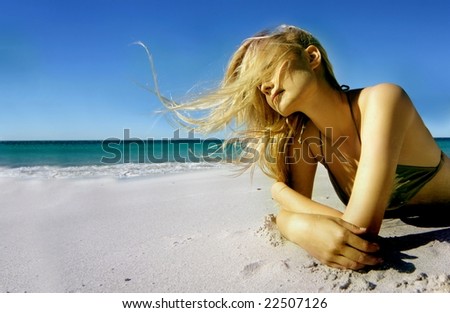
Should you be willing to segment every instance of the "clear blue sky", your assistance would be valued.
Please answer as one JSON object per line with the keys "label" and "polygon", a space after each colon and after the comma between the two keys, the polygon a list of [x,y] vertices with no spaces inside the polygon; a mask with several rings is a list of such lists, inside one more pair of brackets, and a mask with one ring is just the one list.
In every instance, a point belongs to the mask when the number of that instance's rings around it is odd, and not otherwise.
{"label": "clear blue sky", "polygon": [[132,136],[144,138],[172,137],[173,127],[153,113],[162,107],[155,97],[138,86],[135,82],[146,84],[152,81],[144,49],[129,44],[139,40],[145,42],[153,53],[162,91],[177,99],[198,83],[210,84],[219,81],[230,55],[243,39],[262,29],[274,27],[280,24],[292,24],[309,30],[320,39],[330,55],[339,82],[355,88],[382,82],[392,82],[402,85],[410,95],[434,136],[450,136],[450,1],[397,1],[393,0],[369,1],[297,1],[187,0],[84,0],[46,1],[0,0],[0,140],[57,139],[104,139],[110,137],[122,137],[124,127],[130,129]]}

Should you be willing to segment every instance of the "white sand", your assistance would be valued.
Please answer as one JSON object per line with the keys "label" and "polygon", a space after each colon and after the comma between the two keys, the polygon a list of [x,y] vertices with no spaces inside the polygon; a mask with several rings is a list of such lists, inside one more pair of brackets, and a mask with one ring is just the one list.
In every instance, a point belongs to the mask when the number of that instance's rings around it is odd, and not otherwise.
{"label": "white sand", "polygon": [[[449,292],[450,229],[446,227],[436,228],[415,227],[394,219],[385,220],[381,234],[395,247],[384,266],[364,272],[335,270],[319,264],[296,245],[282,240],[268,216],[277,212],[270,195],[271,181],[257,173],[252,185],[247,174],[236,178],[229,177],[230,172],[222,168],[189,173],[168,175],[156,178],[115,179],[111,178],[83,179],[0,178],[0,292],[437,292]],[[321,170],[315,192],[315,199],[342,208],[327,180],[325,173]]]}

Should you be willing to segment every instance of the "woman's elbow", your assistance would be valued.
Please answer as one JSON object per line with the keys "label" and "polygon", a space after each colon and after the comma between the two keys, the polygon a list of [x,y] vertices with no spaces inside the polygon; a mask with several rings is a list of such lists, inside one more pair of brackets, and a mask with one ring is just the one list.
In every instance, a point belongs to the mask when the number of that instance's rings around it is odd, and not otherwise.
{"label": "woman's elbow", "polygon": [[282,190],[286,188],[287,186],[285,183],[281,182],[277,182],[273,184],[271,188],[271,193],[272,197],[274,200],[278,200],[280,198],[278,197]]}
{"label": "woman's elbow", "polygon": [[291,214],[283,209],[284,208],[280,208],[275,220],[277,226],[280,232],[284,237],[288,237],[286,233],[287,225],[289,224],[289,220],[291,216]]}

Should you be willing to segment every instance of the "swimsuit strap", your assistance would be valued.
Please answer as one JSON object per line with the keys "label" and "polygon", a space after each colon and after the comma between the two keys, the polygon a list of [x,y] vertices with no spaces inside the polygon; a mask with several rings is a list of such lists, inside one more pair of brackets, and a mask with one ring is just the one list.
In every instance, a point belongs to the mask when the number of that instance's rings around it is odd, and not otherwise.
{"label": "swimsuit strap", "polygon": [[361,144],[361,137],[358,126],[356,122],[356,121],[352,105],[350,97],[348,92],[345,92],[347,99],[347,100],[350,110],[351,115],[355,128],[360,144]]}
{"label": "swimsuit strap", "polygon": [[319,162],[323,164],[328,171],[329,171],[326,161],[325,155],[323,149],[323,147],[325,143],[325,141],[322,136],[322,133],[319,129],[320,148],[320,152],[322,157],[320,161]]}

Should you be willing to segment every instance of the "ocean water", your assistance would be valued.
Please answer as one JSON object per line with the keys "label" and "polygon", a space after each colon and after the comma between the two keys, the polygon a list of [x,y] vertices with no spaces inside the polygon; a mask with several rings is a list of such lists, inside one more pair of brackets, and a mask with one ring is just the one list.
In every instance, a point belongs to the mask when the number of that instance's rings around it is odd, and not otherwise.
{"label": "ocean water", "polygon": [[224,141],[211,139],[205,140],[148,140],[122,141],[118,140],[98,141],[0,141],[0,167],[12,167],[10,168],[37,166],[57,166],[61,167],[114,165],[130,163],[150,164],[155,163],[197,163],[206,160],[212,162],[214,158],[220,159],[221,153],[215,153],[222,145]]}
{"label": "ocean water", "polygon": [[139,140],[123,141],[119,140],[99,141],[0,141],[0,176],[17,177],[74,177],[99,176],[132,177],[197,170],[202,169],[219,167],[231,162],[231,149],[228,155],[222,149],[223,140],[213,139],[204,140],[196,139],[194,140]]}
{"label": "ocean water", "polygon": [[[233,162],[237,148],[221,149],[223,141],[218,139],[210,139],[204,140],[197,139],[193,140],[170,140],[100,141],[0,141],[0,177],[94,177],[99,176],[132,177],[191,171],[202,169],[223,167]],[[446,154],[450,156],[450,138],[436,138],[437,143]]]}
{"label": "ocean water", "polygon": [[450,138],[437,138],[435,139],[438,144],[443,151],[447,156],[450,156]]}

